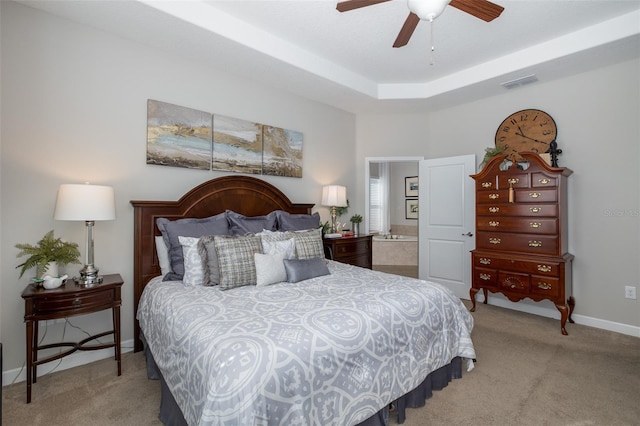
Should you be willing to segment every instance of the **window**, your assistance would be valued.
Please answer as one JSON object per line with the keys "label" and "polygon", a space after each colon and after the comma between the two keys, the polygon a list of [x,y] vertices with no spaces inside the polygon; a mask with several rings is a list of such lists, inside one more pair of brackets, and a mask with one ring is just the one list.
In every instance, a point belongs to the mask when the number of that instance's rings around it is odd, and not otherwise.
{"label": "window", "polygon": [[370,178],[370,182],[369,195],[370,199],[369,214],[369,232],[374,233],[382,233],[382,228],[381,220],[382,218],[382,194],[381,179],[377,178]]}

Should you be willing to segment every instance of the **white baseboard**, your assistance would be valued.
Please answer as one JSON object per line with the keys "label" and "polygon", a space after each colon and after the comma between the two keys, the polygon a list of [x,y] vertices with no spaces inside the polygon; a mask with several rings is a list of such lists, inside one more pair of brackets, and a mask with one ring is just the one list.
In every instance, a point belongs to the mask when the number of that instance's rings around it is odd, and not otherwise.
{"label": "white baseboard", "polygon": [[[539,304],[532,304],[521,302],[515,303],[505,299],[496,297],[489,295],[488,304],[500,307],[560,320],[560,313],[555,307],[549,308]],[[580,324],[636,337],[640,337],[640,327],[630,325],[581,315],[573,313],[572,318],[576,324]],[[479,296],[476,305],[482,304],[483,297]]]}
{"label": "white baseboard", "polygon": [[[114,357],[114,349],[111,348],[92,351],[79,351],[66,357],[38,366],[38,378],[55,371],[60,371],[75,367],[100,360]],[[2,381],[4,387],[12,384],[26,381],[26,368],[24,363],[22,367],[2,372]],[[131,339],[121,343],[121,352],[125,353],[133,351],[134,341]]]}

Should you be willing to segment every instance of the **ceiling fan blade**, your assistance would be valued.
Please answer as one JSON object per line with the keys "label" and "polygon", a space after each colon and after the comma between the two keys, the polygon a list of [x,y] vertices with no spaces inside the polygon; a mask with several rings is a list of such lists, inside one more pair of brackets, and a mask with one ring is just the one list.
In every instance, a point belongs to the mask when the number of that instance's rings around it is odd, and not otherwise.
{"label": "ceiling fan blade", "polygon": [[487,0],[451,0],[449,5],[474,16],[487,22],[489,22],[500,16],[504,8]]}
{"label": "ceiling fan blade", "polygon": [[414,13],[410,13],[406,20],[397,37],[393,45],[394,48],[405,46],[408,42],[421,19]]}
{"label": "ceiling fan blade", "polygon": [[348,0],[337,3],[336,9],[340,12],[343,12],[352,10],[373,5],[380,3],[386,2],[391,0]]}

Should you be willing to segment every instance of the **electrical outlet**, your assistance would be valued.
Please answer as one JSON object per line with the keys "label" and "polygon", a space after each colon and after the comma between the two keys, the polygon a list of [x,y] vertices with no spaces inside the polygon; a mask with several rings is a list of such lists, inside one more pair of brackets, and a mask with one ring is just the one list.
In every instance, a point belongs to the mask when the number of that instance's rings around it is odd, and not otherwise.
{"label": "electrical outlet", "polygon": [[636,300],[636,287],[634,286],[625,286],[625,298],[632,299]]}

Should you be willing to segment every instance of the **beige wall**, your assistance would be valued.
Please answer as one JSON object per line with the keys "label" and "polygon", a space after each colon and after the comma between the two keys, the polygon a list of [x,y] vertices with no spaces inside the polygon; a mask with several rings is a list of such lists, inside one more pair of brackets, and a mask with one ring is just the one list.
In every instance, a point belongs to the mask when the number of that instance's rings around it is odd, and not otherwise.
{"label": "beige wall", "polygon": [[[428,114],[380,115],[357,115],[357,156],[420,156],[436,158],[475,153],[480,164],[486,147],[493,146],[496,128],[509,113],[528,108],[538,108],[551,114],[557,123],[559,147],[565,152],[559,157],[559,165],[574,170],[570,183],[570,250],[575,256],[573,267],[576,304],[575,317],[582,323],[613,329],[620,328],[637,335],[640,325],[640,300],[624,299],[624,285],[640,286],[640,143],[640,66],[638,60],[604,67],[572,77],[545,83],[543,78],[540,83],[509,91],[502,95]],[[364,161],[357,161],[359,186],[364,186]],[[556,316],[555,308],[548,302],[544,302]]]}
{"label": "beige wall", "polygon": [[[174,200],[195,185],[220,175],[212,172],[146,165],[146,101],[150,98],[211,112],[297,130],[304,134],[303,178],[263,177],[280,188],[295,202],[320,203],[322,184],[336,183],[347,185],[350,198],[355,188],[353,141],[355,137],[355,116],[340,110],[267,88],[216,70],[13,3],[2,1],[2,133],[1,160],[2,208],[0,217],[1,247],[1,296],[3,301],[1,323],[5,370],[19,369],[25,358],[24,306],[20,294],[29,281],[27,275],[19,281],[15,245],[19,242],[34,243],[53,228],[57,236],[79,243],[84,254],[84,223],[54,221],[52,216],[58,184],[88,182],[113,185],[116,195],[117,221],[97,222],[94,231],[96,264],[103,273],[120,272],[124,278],[122,320],[124,341],[133,338],[132,234],[133,222],[131,199]],[[107,311],[70,320],[90,332],[103,331],[110,317]],[[53,324],[46,337],[51,340],[60,340],[63,324]],[[67,327],[66,336],[72,340],[80,333]],[[318,206],[323,220],[330,219],[326,208]],[[72,265],[71,274],[77,273],[79,266]]]}

